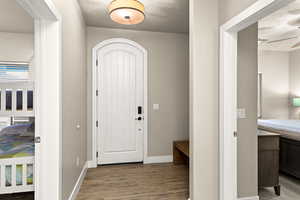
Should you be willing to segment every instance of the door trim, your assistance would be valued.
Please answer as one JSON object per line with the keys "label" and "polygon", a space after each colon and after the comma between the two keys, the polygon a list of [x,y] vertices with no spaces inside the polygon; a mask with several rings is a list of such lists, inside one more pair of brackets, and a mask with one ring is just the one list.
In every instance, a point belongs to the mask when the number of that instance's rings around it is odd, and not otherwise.
{"label": "door trim", "polygon": [[103,47],[110,44],[117,43],[123,43],[131,45],[137,48],[143,52],[144,62],[144,141],[143,139],[144,145],[143,143],[144,150],[143,157],[143,161],[144,163],[147,159],[148,155],[148,54],[146,49],[136,42],[133,41],[128,39],[122,38],[113,38],[101,42],[94,47],[92,51],[92,98],[92,123],[93,121],[92,130],[92,161],[89,166],[92,168],[96,168],[97,166],[97,147],[98,143],[97,136],[97,129],[96,125],[97,117],[97,111],[96,113],[97,107],[96,103],[97,99],[96,93],[97,87],[97,75],[96,71],[97,65],[96,66],[97,55],[97,51]]}
{"label": "door trim", "polygon": [[237,140],[234,136],[234,132],[237,131],[237,117],[236,113],[237,109],[237,82],[236,84],[237,76],[236,72],[237,70],[237,46],[238,38],[237,36],[238,32],[257,22],[268,15],[294,1],[295,0],[260,0],[255,3],[239,14],[228,21],[220,27],[220,41],[219,72],[220,70],[219,79],[219,142],[220,163],[219,172],[220,173],[219,186],[220,200],[238,200],[237,173]]}
{"label": "door trim", "polygon": [[41,136],[41,144],[36,144],[35,153],[35,165],[34,163],[35,177],[34,183],[35,189],[35,200],[60,200],[62,197],[62,113],[62,83],[61,79],[62,71],[62,18],[58,10],[50,0],[16,0],[34,19],[34,47],[35,65],[38,66],[35,70],[35,122],[35,136]]}

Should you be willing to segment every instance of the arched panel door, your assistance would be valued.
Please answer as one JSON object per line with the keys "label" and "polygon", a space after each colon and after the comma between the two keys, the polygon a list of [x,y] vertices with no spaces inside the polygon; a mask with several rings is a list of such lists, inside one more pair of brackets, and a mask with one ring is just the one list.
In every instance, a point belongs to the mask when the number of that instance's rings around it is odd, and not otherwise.
{"label": "arched panel door", "polygon": [[97,80],[98,90],[97,106],[98,122],[98,164],[109,164],[135,162],[143,162],[144,120],[143,112],[144,106],[144,58],[143,51],[136,47],[127,43],[117,42],[106,45],[99,49],[97,53],[98,65],[98,76]]}

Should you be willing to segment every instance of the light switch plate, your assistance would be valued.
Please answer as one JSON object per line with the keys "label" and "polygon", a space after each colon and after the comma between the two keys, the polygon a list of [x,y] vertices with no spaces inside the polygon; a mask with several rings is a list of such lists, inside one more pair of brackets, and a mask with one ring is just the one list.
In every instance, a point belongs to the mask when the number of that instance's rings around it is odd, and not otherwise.
{"label": "light switch plate", "polygon": [[159,110],[160,106],[159,104],[153,104],[153,110]]}
{"label": "light switch plate", "polygon": [[237,111],[237,115],[238,119],[246,119],[247,117],[246,113],[246,109],[244,108],[239,108]]}

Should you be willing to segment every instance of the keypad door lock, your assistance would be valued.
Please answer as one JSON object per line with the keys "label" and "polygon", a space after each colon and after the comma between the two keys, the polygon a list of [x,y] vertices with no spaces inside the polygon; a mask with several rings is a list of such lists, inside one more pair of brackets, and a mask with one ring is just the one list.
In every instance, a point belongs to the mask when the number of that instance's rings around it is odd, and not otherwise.
{"label": "keypad door lock", "polygon": [[138,115],[139,115],[143,114],[143,110],[142,106],[138,106]]}

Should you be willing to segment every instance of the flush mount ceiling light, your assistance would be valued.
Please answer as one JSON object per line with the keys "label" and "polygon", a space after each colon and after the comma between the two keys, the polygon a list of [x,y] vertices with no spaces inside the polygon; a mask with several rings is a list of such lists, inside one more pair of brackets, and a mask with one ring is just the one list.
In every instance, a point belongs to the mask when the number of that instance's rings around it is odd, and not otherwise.
{"label": "flush mount ceiling light", "polygon": [[144,13],[145,9],[143,4],[137,0],[114,0],[109,4],[108,8],[111,19],[116,22],[120,24],[124,24],[129,25],[134,24],[138,24],[144,21],[145,17]]}

